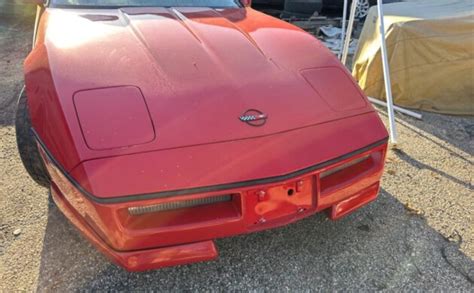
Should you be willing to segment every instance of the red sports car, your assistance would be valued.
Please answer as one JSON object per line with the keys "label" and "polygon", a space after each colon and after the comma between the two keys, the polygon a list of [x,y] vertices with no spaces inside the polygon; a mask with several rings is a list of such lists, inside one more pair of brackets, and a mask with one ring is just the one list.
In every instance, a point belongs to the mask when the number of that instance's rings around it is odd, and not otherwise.
{"label": "red sports car", "polygon": [[378,194],[387,146],[387,132],[377,114],[345,68],[317,39],[294,26],[251,9],[248,1],[218,0],[53,0],[41,6],[37,25],[35,46],[24,63],[25,89],[19,101],[16,125],[19,151],[25,167],[36,182],[50,189],[52,197],[61,211],[95,246],[113,261],[129,270],[136,271],[214,259],[218,255],[213,239],[278,227],[325,210],[331,219],[337,219],[375,199]]}

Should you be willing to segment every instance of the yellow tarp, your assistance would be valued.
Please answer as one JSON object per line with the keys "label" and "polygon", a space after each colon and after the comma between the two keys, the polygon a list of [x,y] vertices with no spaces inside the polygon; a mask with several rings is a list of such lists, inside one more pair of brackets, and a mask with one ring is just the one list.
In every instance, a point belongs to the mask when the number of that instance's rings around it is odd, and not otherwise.
{"label": "yellow tarp", "polygon": [[[404,107],[448,114],[465,115],[474,115],[474,0],[421,0],[419,1],[384,5],[386,40],[393,95],[395,104]],[[359,46],[354,57],[353,75],[367,95],[384,100],[385,94],[381,56],[378,16],[376,7],[372,7],[369,13],[359,40]]]}

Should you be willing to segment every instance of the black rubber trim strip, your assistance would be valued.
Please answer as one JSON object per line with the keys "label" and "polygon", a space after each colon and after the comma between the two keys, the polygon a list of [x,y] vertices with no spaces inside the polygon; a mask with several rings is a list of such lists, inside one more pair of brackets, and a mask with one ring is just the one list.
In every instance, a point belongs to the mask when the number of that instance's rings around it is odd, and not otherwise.
{"label": "black rubber trim strip", "polygon": [[151,193],[130,195],[107,198],[100,198],[90,193],[86,190],[59,164],[46,147],[33,128],[31,130],[33,135],[40,145],[50,160],[55,166],[70,182],[76,188],[85,196],[95,202],[103,204],[109,204],[143,200],[162,198],[185,195],[233,189],[256,185],[273,183],[290,179],[316,170],[361,153],[384,144],[388,142],[388,137],[385,138],[362,148],[325,162],[314,165],[288,174],[252,180],[216,185],[191,188],[166,191]]}
{"label": "black rubber trim strip", "polygon": [[127,8],[194,8],[199,7],[199,8],[222,9],[234,9],[243,8],[243,5],[239,1],[235,1],[236,6],[169,6],[137,5],[92,5],[70,4],[58,4],[50,3],[47,7],[59,9],[86,9],[107,10]]}

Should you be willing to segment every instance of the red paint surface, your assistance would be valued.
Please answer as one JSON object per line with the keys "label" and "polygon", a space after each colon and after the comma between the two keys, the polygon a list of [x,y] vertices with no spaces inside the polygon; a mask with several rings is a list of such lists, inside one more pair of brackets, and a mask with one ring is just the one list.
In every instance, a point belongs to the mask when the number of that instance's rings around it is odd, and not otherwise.
{"label": "red paint surface", "polygon": [[367,102],[364,98],[363,94],[347,75],[345,71],[336,67],[332,67],[328,68],[321,68],[304,70],[302,74],[312,87],[324,100],[333,111],[346,111],[359,109],[367,107]]}
{"label": "red paint surface", "polygon": [[[247,8],[218,10],[199,8],[166,9],[162,8],[126,8],[120,13],[116,10],[47,10],[42,18],[36,47],[25,62],[25,77],[33,125],[49,149],[68,172],[82,161],[103,157],[145,152],[263,136],[374,111],[367,102],[364,107],[345,111],[335,111],[326,103],[328,99],[361,99],[358,87],[345,86],[344,97],[321,97],[300,73],[304,69],[334,67],[351,77],[335,57],[314,37],[287,23]],[[74,94],[83,90],[126,85],[138,87],[145,98],[157,136],[152,142],[129,147],[101,150],[90,149],[84,141],[73,101]],[[257,109],[269,115],[265,127],[248,127],[237,118],[249,109]],[[328,88],[353,82],[350,78],[332,77],[329,70],[326,84]],[[123,127],[121,135],[133,137],[139,129],[138,125],[130,124]],[[117,20],[91,21],[90,14],[114,15]],[[82,107],[93,109],[96,105],[92,102]]]}
{"label": "red paint surface", "polygon": [[[385,129],[379,126],[379,119],[376,113],[371,113],[287,132],[258,138],[150,152],[124,156],[117,156],[87,161],[72,170],[71,175],[85,188],[97,197],[108,198],[123,195],[140,194],[238,182],[284,175],[323,162],[336,158],[344,154],[357,150],[386,137]],[[252,128],[242,123],[241,128]]]}
{"label": "red paint surface", "polygon": [[[128,9],[95,11],[48,9],[43,16],[39,28],[37,45],[25,62],[25,80],[33,127],[53,157],[80,186],[100,199],[224,184],[284,175],[343,156],[387,137],[384,126],[353,80],[337,59],[312,36],[289,24],[247,8],[217,10],[205,8],[126,8]],[[370,155],[369,160],[321,179],[321,172],[348,162],[350,158],[287,180],[213,192],[103,204],[96,202],[85,196],[42,153],[53,181],[53,197],[66,215],[100,250],[129,270],[141,270],[215,258],[217,254],[211,240],[284,225],[323,210],[331,212],[331,218],[338,218],[374,199],[377,195],[386,149],[384,145],[357,156]],[[207,197],[232,193],[233,201],[199,207],[135,216],[128,214],[128,207]],[[237,118],[250,109],[256,109],[268,116],[264,127],[251,127]],[[133,115],[129,123],[118,118]]]}
{"label": "red paint surface", "polygon": [[[85,141],[89,148],[99,150],[126,147],[151,142],[155,137],[155,133],[147,107],[143,97],[139,89],[135,87],[127,86],[120,87],[104,88],[77,92],[74,96],[74,103]],[[135,126],[135,131],[131,132],[123,132],[130,125]]]}

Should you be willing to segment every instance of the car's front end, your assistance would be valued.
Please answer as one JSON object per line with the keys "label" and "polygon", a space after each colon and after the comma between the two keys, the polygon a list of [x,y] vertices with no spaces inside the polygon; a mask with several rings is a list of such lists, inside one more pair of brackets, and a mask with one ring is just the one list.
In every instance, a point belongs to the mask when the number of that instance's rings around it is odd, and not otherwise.
{"label": "car's front end", "polygon": [[216,257],[215,239],[277,227],[325,210],[332,220],[344,216],[376,198],[379,190],[387,144],[387,133],[377,114],[341,64],[316,39],[297,28],[243,6],[226,8],[192,7],[142,7],[89,9],[47,8],[39,25],[37,45],[25,62],[25,80],[31,124],[31,133],[47,170],[52,197],[65,215],[97,247],[119,265],[135,271],[212,259]]}
{"label": "car's front end", "polygon": [[[65,172],[41,144],[41,151],[52,179],[51,191],[53,198],[61,210],[89,240],[114,261],[130,270],[142,270],[216,258],[217,252],[212,240],[225,237],[281,226],[322,211],[326,212],[331,219],[335,220],[374,200],[378,195],[386,149],[385,138],[337,157],[327,156],[332,159],[286,173],[273,172],[274,169],[289,170],[272,165],[295,166],[291,162],[299,161],[298,157],[305,156],[312,157],[311,152],[321,152],[321,144],[329,144],[324,138],[318,139],[321,132],[328,134],[323,128],[332,126],[324,125],[275,137],[239,142],[240,146],[229,146],[227,142],[217,147],[190,147],[184,151],[202,161],[203,165],[190,166],[182,165],[183,176],[194,176],[197,171],[201,178],[230,167],[237,172],[251,168],[267,166],[268,170],[259,170],[250,180],[194,187],[153,193],[144,193],[121,197],[96,197],[83,187],[75,178],[86,177],[79,171],[72,175]],[[91,172],[99,172],[105,175],[94,177],[100,188],[124,191],[131,182],[137,186],[134,190],[141,190],[140,185],[149,185],[147,176],[141,176],[138,170],[159,176],[160,172],[147,162],[161,162],[164,156],[183,159],[183,150],[175,151],[171,150],[160,154],[150,153],[116,159],[115,163],[102,158],[100,162],[92,162]],[[230,149],[237,149],[231,156],[242,157],[241,148],[253,150],[256,154],[231,166],[216,159],[216,152],[226,152]],[[346,120],[344,123],[369,124],[377,121],[376,113]],[[284,144],[295,144],[293,151],[274,149],[272,139]],[[352,133],[357,137],[368,129],[363,128],[360,133]],[[332,143],[347,144],[346,140]],[[264,173],[269,173],[270,177],[262,177]],[[130,178],[126,173],[137,174]],[[167,168],[172,166],[160,166],[157,168]],[[333,122],[336,127],[341,123]],[[272,145],[268,151],[268,144]]]}

